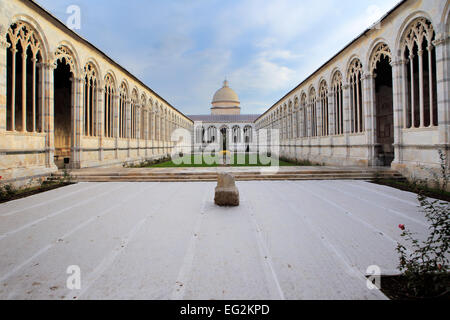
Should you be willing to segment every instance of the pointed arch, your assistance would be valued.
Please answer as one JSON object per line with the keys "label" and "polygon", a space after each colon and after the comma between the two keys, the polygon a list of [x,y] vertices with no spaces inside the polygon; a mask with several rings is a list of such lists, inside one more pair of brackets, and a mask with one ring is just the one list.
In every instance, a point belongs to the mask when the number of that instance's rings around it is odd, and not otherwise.
{"label": "pointed arch", "polygon": [[386,43],[382,42],[380,42],[373,49],[369,59],[369,71],[372,75],[376,67],[377,63],[381,61],[382,58],[387,58],[391,64],[392,60],[392,56],[391,51],[389,47]]}
{"label": "pointed arch", "polygon": [[64,63],[68,65],[70,68],[70,70],[76,78],[79,74],[79,66],[76,53],[73,48],[72,48],[68,43],[64,42],[58,46],[54,53],[54,59],[53,59],[55,67],[56,67],[58,62]]}
{"label": "pointed arch", "polygon": [[363,66],[359,58],[354,58],[351,62],[348,69],[348,81],[350,88],[350,133],[359,133],[364,132],[364,120],[363,97],[362,83],[363,71]]}
{"label": "pointed arch", "polygon": [[406,101],[404,109],[404,128],[432,127],[438,125],[437,96],[436,65],[436,52],[433,43],[437,34],[430,20],[424,17],[418,17],[409,23],[400,39],[400,47],[402,59],[405,63],[403,67],[403,73],[409,85],[404,86],[404,101]]}
{"label": "pointed arch", "polygon": [[308,121],[310,125],[310,136],[314,137],[318,136],[319,132],[318,133],[317,116],[317,100],[316,91],[314,87],[315,86],[311,86],[309,92],[309,110],[308,117],[309,117]]}
{"label": "pointed arch", "polygon": [[7,131],[36,132],[42,132],[44,127],[43,122],[44,117],[42,96],[45,97],[44,87],[42,83],[42,63],[46,54],[41,36],[32,25],[22,20],[18,20],[10,25],[6,34],[6,41],[9,46],[6,50],[7,97],[6,106],[6,122],[5,126]]}
{"label": "pointed arch", "polygon": [[328,87],[327,83],[325,79],[324,79],[320,82],[319,89],[320,108],[321,112],[321,130],[320,135],[324,136],[328,136],[329,134],[329,121],[328,94]]}
{"label": "pointed arch", "polygon": [[332,89],[334,112],[334,121],[335,127],[334,134],[338,135],[342,135],[344,133],[343,116],[343,78],[342,73],[337,69],[332,76],[332,86],[331,84]]}
{"label": "pointed arch", "polygon": [[85,136],[97,136],[98,134],[97,126],[98,120],[97,121],[98,110],[97,106],[98,96],[98,82],[99,78],[98,74],[98,70],[92,62],[88,62],[84,67],[84,113],[83,111],[84,118],[84,122],[83,131]]}

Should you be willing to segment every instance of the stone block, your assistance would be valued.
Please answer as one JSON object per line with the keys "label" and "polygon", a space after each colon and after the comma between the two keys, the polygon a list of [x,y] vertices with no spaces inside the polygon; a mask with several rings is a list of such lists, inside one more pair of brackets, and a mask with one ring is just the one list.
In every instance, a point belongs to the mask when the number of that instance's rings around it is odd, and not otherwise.
{"label": "stone block", "polygon": [[239,192],[235,184],[235,177],[228,173],[218,174],[218,184],[215,190],[215,204],[219,206],[239,206]]}

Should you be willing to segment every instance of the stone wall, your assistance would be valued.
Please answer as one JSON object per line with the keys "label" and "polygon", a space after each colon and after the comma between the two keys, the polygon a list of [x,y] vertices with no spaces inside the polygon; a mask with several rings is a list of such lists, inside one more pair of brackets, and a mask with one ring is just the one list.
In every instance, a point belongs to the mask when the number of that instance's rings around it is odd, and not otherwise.
{"label": "stone wall", "polygon": [[[265,129],[269,130],[276,129],[280,132],[281,157],[299,160],[306,160],[332,165],[376,166],[383,164],[379,151],[383,146],[394,151],[394,160],[389,165],[411,178],[430,177],[429,171],[436,171],[440,164],[438,150],[443,150],[449,160],[450,132],[450,74],[449,69],[450,53],[449,38],[450,34],[449,13],[449,2],[441,0],[408,0],[401,3],[378,23],[365,32],[276,103],[255,122],[257,130]],[[411,98],[410,63],[409,45],[414,45],[410,34],[423,39],[423,50],[413,49],[415,97]],[[357,105],[357,99],[361,101],[364,128],[359,133],[352,130],[353,113]],[[380,96],[376,91],[376,77],[392,77],[392,88],[384,88]],[[388,146],[382,138],[390,121],[394,143]],[[355,60],[361,65],[359,82],[354,80]],[[315,115],[319,134],[313,134],[311,118]],[[338,113],[343,112],[343,131],[339,131]],[[351,88],[355,83],[361,86],[360,96]],[[430,123],[430,111],[438,118],[437,123]],[[383,59],[389,59],[389,66],[380,67]],[[320,132],[324,125],[329,129],[327,133]],[[390,119],[386,118],[380,123],[381,117],[391,114]],[[411,125],[411,117],[415,117],[415,125]],[[326,89],[323,96],[319,95],[322,88]],[[322,108],[322,100],[329,110]],[[430,75],[429,62],[434,72]],[[376,107],[380,104],[384,105],[382,109]],[[387,70],[391,70],[392,74],[386,74]],[[436,108],[430,110],[430,105]],[[433,87],[430,91],[430,82]]]}
{"label": "stone wall", "polygon": [[[46,175],[60,168],[76,168],[121,165],[126,162],[133,162],[162,157],[170,153],[175,144],[171,138],[172,132],[179,127],[191,132],[193,122],[147,86],[88,42],[70,30],[62,23],[32,1],[20,0],[0,0],[0,174],[3,182],[13,182],[28,181],[30,177]],[[15,97],[27,96],[25,107],[29,116],[33,107],[37,112],[35,117],[38,124],[42,124],[42,129],[23,129],[19,126],[13,129],[8,124],[14,115],[16,123],[22,124],[21,113],[11,111],[12,75],[15,71]],[[25,81],[31,82],[31,65],[35,62],[35,100],[31,92],[22,92],[21,87],[24,77],[18,65],[22,65],[23,58],[28,62]],[[14,45],[19,47],[23,40],[16,40],[14,36],[20,37],[19,28],[33,35],[27,44],[28,58],[14,52]],[[126,136],[119,138],[118,132],[120,117],[126,120]],[[64,78],[58,78],[55,85],[55,71],[62,66],[69,70]],[[21,99],[15,99],[15,110],[23,110],[23,104]],[[88,113],[91,132],[84,130]],[[62,91],[58,86],[65,81],[70,87]],[[105,121],[111,129],[111,136],[106,136]],[[119,115],[120,102],[124,105],[124,115]],[[14,56],[15,70],[12,65]],[[88,77],[94,81],[87,82]]]}

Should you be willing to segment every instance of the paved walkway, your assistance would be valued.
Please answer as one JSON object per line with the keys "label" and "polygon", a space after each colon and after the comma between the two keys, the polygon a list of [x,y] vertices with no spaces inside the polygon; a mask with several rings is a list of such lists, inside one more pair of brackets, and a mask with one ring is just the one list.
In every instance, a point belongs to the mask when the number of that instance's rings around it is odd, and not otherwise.
{"label": "paved walkway", "polygon": [[[364,276],[368,266],[378,265],[385,274],[395,273],[398,260],[395,248],[400,236],[398,224],[403,223],[423,236],[426,231],[425,217],[418,212],[416,195],[360,181],[306,181],[302,182],[239,182],[242,206],[235,208],[220,208],[213,205],[214,183],[81,183],[0,205],[0,299],[303,299],[386,299],[382,292],[367,290]],[[66,269],[70,264],[81,267],[81,290],[69,290],[66,286],[67,276]]]}

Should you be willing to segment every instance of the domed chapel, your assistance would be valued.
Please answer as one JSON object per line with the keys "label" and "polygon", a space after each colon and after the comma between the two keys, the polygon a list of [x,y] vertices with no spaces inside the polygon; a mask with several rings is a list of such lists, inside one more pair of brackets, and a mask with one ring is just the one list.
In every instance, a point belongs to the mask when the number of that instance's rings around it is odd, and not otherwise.
{"label": "domed chapel", "polygon": [[218,143],[221,150],[226,150],[236,152],[246,152],[250,151],[250,145],[254,138],[254,122],[261,115],[247,114],[241,114],[241,108],[238,94],[229,86],[229,82],[225,80],[222,87],[216,91],[212,98],[210,115],[189,115],[188,117],[194,121],[194,140],[195,150],[198,152],[204,151],[207,145],[213,143]]}

